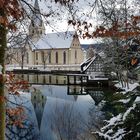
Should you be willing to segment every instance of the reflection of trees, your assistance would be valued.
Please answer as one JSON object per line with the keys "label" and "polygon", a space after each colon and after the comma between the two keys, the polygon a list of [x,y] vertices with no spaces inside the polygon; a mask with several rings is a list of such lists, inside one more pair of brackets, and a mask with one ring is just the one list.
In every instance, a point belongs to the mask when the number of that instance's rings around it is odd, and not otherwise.
{"label": "reflection of trees", "polygon": [[48,90],[51,94],[52,96],[53,93],[52,86],[48,85],[47,86]]}
{"label": "reflection of trees", "polygon": [[24,108],[22,112],[18,114],[18,113],[14,115],[10,115],[7,111],[6,118],[6,140],[29,140],[33,139],[35,140],[34,138],[36,137],[37,139],[37,134],[33,133],[35,132],[35,126],[33,121],[32,121],[28,118],[28,114],[29,108],[24,106],[23,103],[19,103],[17,100],[17,96],[15,99],[15,103],[13,100],[8,102],[7,106],[7,110],[8,109],[14,108],[12,109],[18,108],[16,109],[20,108]]}
{"label": "reflection of trees", "polygon": [[98,108],[93,104],[89,110],[89,115],[90,117],[89,122],[89,126],[92,131],[100,130],[101,126],[103,125],[103,121],[104,117],[103,112],[100,111],[100,108],[96,109]]}
{"label": "reflection of trees", "polygon": [[24,126],[21,127],[13,125],[7,124],[6,129],[6,136],[7,140],[29,140],[33,139],[35,140],[34,138],[36,137],[37,139],[37,133],[35,137],[35,135],[34,130],[35,132],[33,122],[30,122],[30,121],[26,119],[26,121],[25,119],[23,123],[22,121],[22,125]]}
{"label": "reflection of trees", "polygon": [[80,113],[75,109],[74,110],[74,106],[68,103],[65,103],[64,106],[60,107],[59,108],[57,104],[54,110],[53,110],[50,119],[51,117],[51,128],[53,132],[57,135],[57,140],[89,140],[94,140],[88,129],[87,125],[84,119]]}

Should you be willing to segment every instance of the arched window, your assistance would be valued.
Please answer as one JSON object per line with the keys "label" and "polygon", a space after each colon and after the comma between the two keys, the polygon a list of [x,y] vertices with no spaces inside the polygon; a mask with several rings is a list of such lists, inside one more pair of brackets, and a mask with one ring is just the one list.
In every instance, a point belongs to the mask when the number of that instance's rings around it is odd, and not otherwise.
{"label": "arched window", "polygon": [[66,64],[66,52],[64,50],[63,55],[63,63]]}
{"label": "arched window", "polygon": [[38,60],[38,52],[36,52],[36,60]]}
{"label": "arched window", "polygon": [[75,59],[77,59],[77,51],[75,49]]}
{"label": "arched window", "polygon": [[28,51],[26,55],[28,56],[26,56],[27,58],[27,65],[29,62],[29,56]]}
{"label": "arched window", "polygon": [[48,55],[49,63],[51,63],[51,52],[49,52]]}
{"label": "arched window", "polygon": [[56,52],[56,64],[58,64],[58,52]]}

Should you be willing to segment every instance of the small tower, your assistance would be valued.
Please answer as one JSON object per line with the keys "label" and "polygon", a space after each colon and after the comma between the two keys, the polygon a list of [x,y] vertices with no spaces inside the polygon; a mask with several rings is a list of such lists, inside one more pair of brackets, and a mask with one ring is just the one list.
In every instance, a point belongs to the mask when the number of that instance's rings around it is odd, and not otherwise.
{"label": "small tower", "polygon": [[44,34],[45,34],[45,29],[41,15],[39,6],[38,1],[39,0],[35,0],[34,8],[32,9],[33,11],[32,10],[31,22],[29,28],[29,35],[32,39],[36,41]]}

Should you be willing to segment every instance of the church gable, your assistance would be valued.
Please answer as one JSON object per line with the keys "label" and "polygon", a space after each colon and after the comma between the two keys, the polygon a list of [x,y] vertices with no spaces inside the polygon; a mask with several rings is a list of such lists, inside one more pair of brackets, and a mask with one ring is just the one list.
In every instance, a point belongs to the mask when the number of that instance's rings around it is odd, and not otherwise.
{"label": "church gable", "polygon": [[72,42],[70,47],[73,49],[81,49],[81,47],[79,39],[77,34],[75,33],[74,32]]}

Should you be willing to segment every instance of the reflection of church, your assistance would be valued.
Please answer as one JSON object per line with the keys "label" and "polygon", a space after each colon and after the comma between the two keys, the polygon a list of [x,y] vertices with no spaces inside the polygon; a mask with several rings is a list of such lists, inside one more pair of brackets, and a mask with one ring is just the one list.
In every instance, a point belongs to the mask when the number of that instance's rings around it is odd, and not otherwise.
{"label": "reflection of church", "polygon": [[32,74],[28,75],[23,75],[23,79],[26,80],[31,84],[44,84],[59,85],[66,85],[67,83],[67,77],[66,76],[54,75],[49,74],[45,75],[46,74],[40,75],[41,74],[37,75],[39,74],[32,75],[34,74],[30,75]]}
{"label": "reflection of church", "polygon": [[39,129],[40,129],[42,120],[42,116],[43,116],[44,109],[46,102],[47,99],[46,98],[41,92],[40,90],[36,89],[35,88],[31,95],[31,101],[34,107],[35,112],[38,124]]}
{"label": "reflection of church", "polygon": [[95,102],[95,105],[98,105],[103,99],[103,92],[101,91],[95,91],[94,93],[90,94],[90,95]]}
{"label": "reflection of church", "polygon": [[84,88],[80,86],[76,85],[71,85],[73,86],[67,86],[67,94],[70,95],[76,95],[74,96],[79,95],[85,95],[87,93],[84,92]]}

